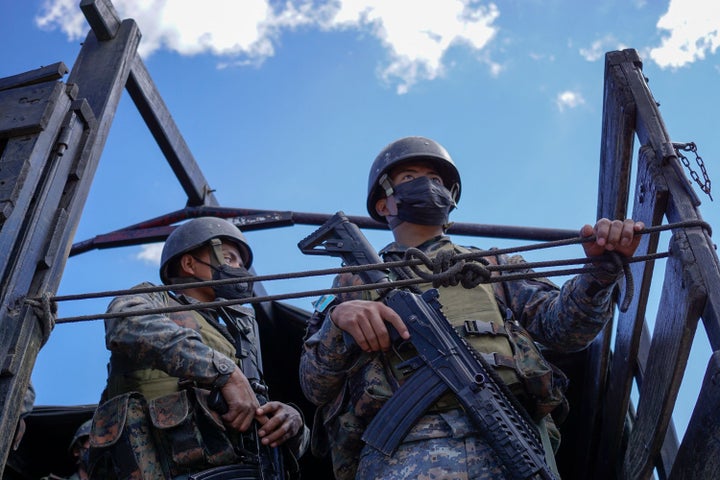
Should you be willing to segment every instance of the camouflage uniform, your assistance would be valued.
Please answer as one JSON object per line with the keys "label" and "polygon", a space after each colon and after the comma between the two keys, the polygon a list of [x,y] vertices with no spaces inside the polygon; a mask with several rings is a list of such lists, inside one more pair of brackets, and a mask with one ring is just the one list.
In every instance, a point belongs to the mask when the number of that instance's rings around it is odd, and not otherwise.
{"label": "camouflage uniform", "polygon": [[[401,382],[392,368],[394,352],[365,354],[355,345],[346,345],[342,331],[324,315],[315,314],[309,327],[300,366],[301,385],[307,398],[319,407],[315,425],[325,425],[327,438],[319,437],[320,429],[313,432],[313,450],[323,454],[330,445],[336,477],[340,479],[403,479],[408,478],[431,479],[504,479],[508,475],[491,448],[456,404],[447,408],[434,408],[417,422],[390,458],[361,442],[362,431]],[[577,351],[587,346],[612,316],[612,296],[619,273],[614,269],[578,275],[559,288],[547,279],[517,280],[493,284],[500,299],[504,298],[515,319],[540,343],[556,351]],[[442,249],[457,248],[447,236],[439,236],[418,247],[432,258]],[[393,242],[379,253],[387,261],[401,259],[405,249]],[[523,262],[521,257],[500,255],[497,262],[517,264]],[[335,286],[358,282],[357,277],[339,276],[335,281]],[[459,303],[468,303],[472,298],[471,291],[456,287],[448,287],[466,291],[465,301],[460,297]],[[441,304],[446,287],[440,287]],[[342,296],[341,301],[352,299],[351,295]],[[454,319],[446,312],[449,322]]]}
{"label": "camouflage uniform", "polygon": [[[129,441],[134,447],[134,457],[143,478],[162,479],[198,472],[216,466],[240,463],[234,447],[242,435],[225,429],[219,415],[208,407],[207,389],[223,386],[237,364],[249,378],[247,361],[260,375],[262,371],[256,321],[251,307],[225,307],[225,312],[235,319],[247,341],[242,348],[245,360],[237,358],[232,336],[218,320],[216,310],[207,310],[203,312],[183,311],[164,314],[146,314],[105,320],[106,346],[111,352],[108,381],[101,403],[96,413],[91,438],[91,466],[96,464],[105,450],[114,448],[123,427],[130,433]],[[139,311],[197,302],[191,297],[158,292],[123,296],[112,300],[108,312]],[[309,440],[309,430],[304,426],[296,437],[285,443],[294,455],[300,457]],[[157,434],[185,428],[190,428],[177,444],[167,445]],[[97,475],[94,471],[92,478],[103,478],[108,472]],[[118,428],[117,419],[120,415],[125,423]],[[152,286],[145,282],[137,287]]]}

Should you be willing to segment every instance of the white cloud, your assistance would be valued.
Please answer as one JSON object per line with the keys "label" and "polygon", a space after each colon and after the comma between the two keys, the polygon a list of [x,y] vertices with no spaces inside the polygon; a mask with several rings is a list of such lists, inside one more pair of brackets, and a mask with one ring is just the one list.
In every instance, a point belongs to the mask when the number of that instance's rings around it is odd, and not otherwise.
{"label": "white cloud", "polygon": [[[408,0],[293,0],[281,3],[264,0],[210,0],[187,2],[168,0],[113,0],[121,18],[134,18],[143,35],[139,49],[144,58],[163,48],[187,55],[206,53],[220,57],[219,65],[259,63],[274,54],[278,38],[285,31],[302,27],[315,28],[325,31],[356,29],[375,35],[388,51],[388,62],[381,67],[381,79],[396,86],[398,93],[404,93],[417,82],[441,77],[445,71],[444,55],[452,47],[461,45],[476,51],[484,49],[497,33],[494,23],[499,16],[499,9],[492,3],[481,4],[479,0],[438,0],[431,2]],[[88,29],[76,0],[44,0],[41,14],[36,19],[38,26],[45,29],[60,29],[71,39],[81,39]]]}
{"label": "white cloud", "polygon": [[578,92],[567,90],[559,93],[556,97],[556,104],[559,110],[562,111],[569,108],[575,108],[581,105],[585,104],[585,100],[583,96]]}
{"label": "white cloud", "polygon": [[663,38],[659,47],[650,50],[650,57],[662,68],[670,67],[675,68],[703,59],[707,53],[714,54],[720,45],[720,11],[705,0],[670,0],[667,12],[658,20],[657,27],[662,30],[667,31],[668,35]]}
{"label": "white cloud", "polygon": [[146,263],[146,264],[159,266],[160,264],[161,255],[164,243],[154,243],[150,244],[142,245],[139,253],[134,257],[137,259],[142,261]]}
{"label": "white cloud", "polygon": [[606,52],[610,51],[627,49],[628,47],[619,41],[612,35],[609,34],[593,42],[589,48],[581,48],[579,51],[582,57],[586,60],[591,62],[603,59]]}

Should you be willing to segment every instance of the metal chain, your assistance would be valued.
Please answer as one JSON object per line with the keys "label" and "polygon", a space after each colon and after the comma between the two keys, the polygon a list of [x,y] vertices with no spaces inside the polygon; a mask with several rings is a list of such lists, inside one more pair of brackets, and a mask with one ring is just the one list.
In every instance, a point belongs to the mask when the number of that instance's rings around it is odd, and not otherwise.
{"label": "metal chain", "polygon": [[[695,142],[690,142],[686,143],[672,143],[678,157],[689,172],[691,177],[705,194],[707,194],[711,201],[713,200],[711,193],[711,181],[705,167],[703,159],[697,152],[697,148]],[[700,169],[703,176],[702,182],[697,172],[692,169],[689,159],[682,154],[681,151],[689,151],[694,153],[696,162]]]}

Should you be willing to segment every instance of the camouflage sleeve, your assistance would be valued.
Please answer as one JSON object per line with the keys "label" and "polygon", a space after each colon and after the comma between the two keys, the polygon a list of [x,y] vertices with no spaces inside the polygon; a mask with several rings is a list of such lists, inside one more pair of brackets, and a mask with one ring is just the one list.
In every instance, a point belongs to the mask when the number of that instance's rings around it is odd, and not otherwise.
{"label": "camouflage sleeve", "polygon": [[[305,422],[303,417],[303,425],[299,432],[293,437],[289,439],[286,443],[289,450],[297,460],[298,459],[303,456],[310,444],[311,433]],[[296,410],[300,411],[299,408]]]}
{"label": "camouflage sleeve", "polygon": [[33,409],[36,397],[36,393],[33,385],[31,381],[30,381],[27,389],[24,395],[20,415],[24,416],[30,413]]}
{"label": "camouflage sleeve", "polygon": [[[565,282],[560,289],[552,282],[544,278],[506,282],[508,299],[515,316],[530,333],[536,341],[556,351],[570,352],[580,350],[588,346],[611,318],[613,314],[613,295],[621,272],[608,265],[609,268],[589,273],[582,273]],[[500,260],[512,264],[521,264],[525,261],[519,256],[511,256]]]}
{"label": "camouflage sleeve", "polygon": [[354,358],[361,352],[357,346],[346,346],[342,332],[326,315],[320,329],[304,343],[300,364],[300,381],[302,389],[307,399],[317,405],[321,405],[334,399],[340,392],[344,384],[348,368],[352,365]]}
{"label": "camouflage sleeve", "polygon": [[[109,305],[108,312],[122,312],[137,311],[139,315],[107,319],[105,323],[106,337],[106,346],[110,351],[132,359],[133,363],[139,366],[158,369],[174,377],[191,379],[202,385],[210,385],[227,373],[228,366],[235,363],[228,357],[204,344],[200,333],[194,329],[178,325],[166,315],[161,313],[141,314],[143,310],[168,306],[168,296],[162,293],[144,293],[117,297]],[[151,285],[146,283],[140,286]]]}
{"label": "camouflage sleeve", "polygon": [[[315,313],[314,320],[313,333],[307,336],[301,356],[299,375],[301,387],[307,399],[318,406],[333,400],[340,392],[344,385],[348,369],[360,355],[361,351],[356,345],[347,345],[344,340],[343,333],[328,317],[332,308],[324,314]],[[333,287],[351,284],[355,284],[356,279],[349,275],[340,275],[333,281]],[[350,296],[344,295],[340,301],[350,300]]]}

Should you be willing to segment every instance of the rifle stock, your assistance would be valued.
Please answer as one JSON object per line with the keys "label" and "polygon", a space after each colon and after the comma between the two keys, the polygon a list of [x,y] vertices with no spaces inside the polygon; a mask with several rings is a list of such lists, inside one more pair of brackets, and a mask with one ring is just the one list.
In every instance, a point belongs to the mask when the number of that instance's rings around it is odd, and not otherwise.
{"label": "rifle stock", "polygon": [[[490,366],[454,330],[442,312],[436,288],[419,295],[405,290],[385,290],[382,301],[400,315],[411,334],[410,339],[423,363],[381,409],[368,426],[362,438],[365,442],[390,456],[407,432],[423,413],[448,389],[453,391],[466,412],[513,478],[520,480],[535,479],[554,480],[556,476],[546,463],[543,448],[536,429],[519,410],[517,402],[508,397],[509,392],[498,384]],[[351,223],[342,212],[338,212],[316,231],[298,244],[303,253],[341,257],[345,264],[355,266],[382,261],[357,226]],[[367,283],[379,283],[387,280],[386,272],[375,270],[360,273]],[[388,325],[394,339],[398,337],[392,326]]]}

